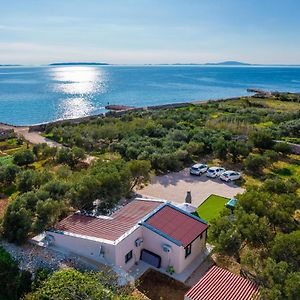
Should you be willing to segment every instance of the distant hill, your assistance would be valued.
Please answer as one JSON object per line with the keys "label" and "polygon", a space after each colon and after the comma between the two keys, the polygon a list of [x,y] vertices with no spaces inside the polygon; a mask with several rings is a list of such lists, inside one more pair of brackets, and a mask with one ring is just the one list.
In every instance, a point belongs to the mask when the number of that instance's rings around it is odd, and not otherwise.
{"label": "distant hill", "polygon": [[177,63],[153,64],[144,64],[147,65],[166,65],[181,66],[193,66],[193,65],[197,66],[210,65],[214,65],[219,66],[217,65],[224,66],[241,66],[245,65],[245,66],[249,65],[253,65],[251,64],[242,62],[234,61],[223,61],[225,62],[209,63]]}
{"label": "distant hill", "polygon": [[0,67],[10,67],[21,66],[23,65],[15,64],[0,64]]}
{"label": "distant hill", "polygon": [[110,65],[107,63],[99,62],[101,63],[95,62],[60,62],[58,63],[52,63],[48,65],[51,66],[57,66],[68,65],[66,66],[71,65]]}
{"label": "distant hill", "polygon": [[236,61],[223,61],[225,62],[211,63],[207,63],[204,65],[223,65],[228,66],[226,65],[230,66],[233,65],[231,66],[244,65],[250,65],[252,64]]}

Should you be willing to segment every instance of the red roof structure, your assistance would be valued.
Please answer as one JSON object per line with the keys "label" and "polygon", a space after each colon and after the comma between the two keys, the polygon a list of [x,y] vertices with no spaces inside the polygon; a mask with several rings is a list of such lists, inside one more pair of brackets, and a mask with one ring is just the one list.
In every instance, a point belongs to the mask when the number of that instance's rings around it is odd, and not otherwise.
{"label": "red roof structure", "polygon": [[206,223],[195,216],[188,213],[170,204],[166,204],[146,220],[143,225],[151,230],[152,229],[158,233],[162,233],[162,235],[166,237],[179,242],[179,244],[185,247],[187,246],[203,233],[208,227]]}
{"label": "red roof structure", "polygon": [[163,202],[147,200],[139,200],[137,199],[121,208],[111,215],[111,218],[102,218],[78,214],[74,214],[64,219],[55,226],[54,230],[92,237],[114,241],[121,237],[125,233],[133,227],[138,224],[139,221],[155,209],[159,207]]}
{"label": "red roof structure", "polygon": [[248,300],[259,299],[259,289],[257,285],[247,279],[243,278],[217,266],[213,266],[204,276],[201,280],[188,291],[185,296],[185,300]]}

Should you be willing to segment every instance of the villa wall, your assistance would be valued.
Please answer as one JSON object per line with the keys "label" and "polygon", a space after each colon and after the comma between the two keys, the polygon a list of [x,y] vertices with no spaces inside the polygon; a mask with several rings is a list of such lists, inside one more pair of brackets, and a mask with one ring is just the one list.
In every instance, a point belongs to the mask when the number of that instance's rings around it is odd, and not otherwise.
{"label": "villa wall", "polygon": [[[197,257],[204,251],[206,242],[206,232],[203,233],[202,238],[198,237],[192,244],[191,254],[185,259],[185,247],[179,246],[160,235],[143,226],[139,226],[132,232],[117,244],[109,244],[102,242],[87,239],[49,231],[45,233],[54,237],[54,241],[52,246],[70,251],[71,252],[101,263],[110,263],[122,268],[123,270],[128,271],[134,264],[140,260],[141,251],[145,249],[154,253],[161,257],[161,267],[165,270],[172,265],[176,273],[181,273]],[[168,253],[163,251],[163,244],[171,245],[172,251]],[[126,264],[125,259],[125,255],[132,250],[133,256]],[[137,247],[134,242],[139,238],[143,239],[142,244]],[[100,254],[100,249],[105,254],[103,255]]]}
{"label": "villa wall", "polygon": [[[170,265],[173,266],[176,273],[182,273],[186,267],[190,264],[204,251],[206,243],[206,232],[202,233],[202,238],[198,237],[192,244],[192,248],[191,253],[188,257],[185,258],[185,248],[178,246],[165,238],[148,229],[148,228],[143,227],[143,233],[144,239],[143,248],[148,250],[160,256],[161,256],[161,267],[165,269]],[[168,253],[164,252],[162,248],[162,244],[169,244],[172,248],[172,252]]]}
{"label": "villa wall", "polygon": [[[115,246],[116,265],[127,271],[137,262],[140,260],[141,249],[143,248],[143,242],[140,247],[136,247],[135,243],[136,239],[141,238],[145,239],[143,237],[142,227],[138,227],[137,229],[126,237],[120,242]],[[125,262],[125,255],[132,250],[133,252],[133,256],[131,260],[126,263]]]}
{"label": "villa wall", "polygon": [[[150,251],[160,256],[161,258],[161,267],[166,270],[169,265],[173,266],[174,269],[176,273],[180,273],[181,272],[179,259],[180,255],[181,247],[178,246],[167,239],[152,231],[145,227],[143,227],[143,233],[144,241],[142,247],[142,248]],[[162,247],[164,243],[171,246],[172,250],[170,253],[164,252]]]}
{"label": "villa wall", "polygon": [[191,249],[191,253],[189,256],[185,258],[185,249],[182,247],[178,258],[179,262],[179,273],[183,271],[188,265],[192,263],[194,259],[195,259],[204,251],[206,244],[206,231],[202,233],[202,238],[198,237],[195,241],[193,241]]}
{"label": "villa wall", "polygon": [[[103,262],[104,259],[110,263],[115,264],[115,246],[110,244],[102,243],[95,241],[77,237],[67,235],[53,232],[46,232],[46,234],[54,237],[54,243],[51,245],[60,248],[65,249],[71,252],[81,255],[85,257],[96,261]],[[104,256],[100,255],[100,249],[104,252]],[[102,250],[101,248],[102,245]]]}

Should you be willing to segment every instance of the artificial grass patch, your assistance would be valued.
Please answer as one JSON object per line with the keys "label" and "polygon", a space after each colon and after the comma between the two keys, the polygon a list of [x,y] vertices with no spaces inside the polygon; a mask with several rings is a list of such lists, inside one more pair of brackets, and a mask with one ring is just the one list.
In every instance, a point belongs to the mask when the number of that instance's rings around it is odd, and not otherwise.
{"label": "artificial grass patch", "polygon": [[212,194],[199,206],[194,214],[199,217],[203,219],[209,223],[212,219],[217,218],[220,214],[220,212],[224,209],[225,205],[229,200],[229,198],[224,197]]}

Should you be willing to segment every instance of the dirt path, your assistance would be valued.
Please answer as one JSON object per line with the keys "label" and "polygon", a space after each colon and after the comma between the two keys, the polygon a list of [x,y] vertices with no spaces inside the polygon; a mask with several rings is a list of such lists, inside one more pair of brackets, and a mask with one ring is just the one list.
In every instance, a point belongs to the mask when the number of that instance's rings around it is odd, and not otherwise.
{"label": "dirt path", "polygon": [[53,147],[61,148],[64,146],[56,142],[42,136],[40,132],[31,132],[29,131],[29,127],[16,127],[15,129],[14,127],[15,134],[16,133],[23,136],[25,140],[32,144],[37,144],[46,143],[48,146]]}
{"label": "dirt path", "polygon": [[[25,126],[12,126],[0,123],[0,128],[7,129],[13,129],[16,134],[19,135],[23,136],[25,140],[32,144],[40,144],[45,143],[50,147],[54,147],[61,148],[65,147],[63,145],[59,143],[49,139],[42,136],[40,132],[34,131],[29,131],[29,127]],[[83,161],[84,163],[89,164],[97,158],[95,157],[90,155],[86,155],[86,157]]]}

